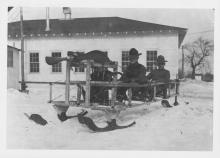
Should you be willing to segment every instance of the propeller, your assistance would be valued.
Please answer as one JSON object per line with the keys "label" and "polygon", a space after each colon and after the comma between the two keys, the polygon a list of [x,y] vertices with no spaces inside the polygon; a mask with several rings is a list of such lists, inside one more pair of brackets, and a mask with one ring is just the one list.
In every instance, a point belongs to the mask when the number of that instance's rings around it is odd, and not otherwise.
{"label": "propeller", "polygon": [[68,54],[72,54],[70,53],[74,54],[68,57],[48,57],[50,56],[45,57],[46,63],[49,65],[53,65],[58,63],[64,61],[68,60],[71,61],[71,66],[79,66],[81,61],[86,60],[94,60],[94,62],[102,64],[106,63],[111,62],[109,58],[107,57],[106,53],[98,50],[93,50],[95,51],[91,51],[85,54],[80,53],[78,52],[74,52],[68,51]]}

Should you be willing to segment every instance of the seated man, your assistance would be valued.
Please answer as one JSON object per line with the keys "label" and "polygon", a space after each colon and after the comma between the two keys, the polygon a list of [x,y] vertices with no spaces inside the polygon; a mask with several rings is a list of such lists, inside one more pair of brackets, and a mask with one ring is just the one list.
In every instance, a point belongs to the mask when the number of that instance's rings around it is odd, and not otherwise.
{"label": "seated man", "polygon": [[[146,81],[146,70],[144,66],[138,62],[139,56],[142,54],[139,54],[137,50],[134,48],[132,48],[129,52],[130,65],[127,68],[123,74],[120,80],[127,83],[129,82],[133,82],[142,83],[145,79]],[[128,88],[126,87],[119,87],[117,93],[117,99],[120,101],[125,100],[127,99],[126,92]],[[138,95],[141,96],[144,91],[144,88],[135,88],[131,90],[135,93],[133,93],[133,97],[138,96]]]}
{"label": "seated man", "polygon": [[[158,68],[149,73],[146,78],[148,79],[146,80],[153,81],[168,83],[170,80],[170,72],[164,68],[165,64],[165,62],[167,62],[164,57],[165,56],[159,55],[157,58],[157,64]],[[167,88],[168,84],[166,85],[161,85],[157,86],[157,95],[160,95],[162,92],[162,95],[164,99],[167,98]],[[152,100],[153,96],[153,88],[150,88],[149,91],[150,96],[150,100]]]}
{"label": "seated man", "polygon": [[[108,104],[109,99],[108,98],[109,96],[108,92],[109,88],[108,87],[92,86],[91,85],[90,100],[92,102],[97,103],[105,105]],[[99,67],[95,67],[93,73],[91,75],[91,81],[112,81],[113,77],[113,73],[110,71],[106,69],[108,68]]]}

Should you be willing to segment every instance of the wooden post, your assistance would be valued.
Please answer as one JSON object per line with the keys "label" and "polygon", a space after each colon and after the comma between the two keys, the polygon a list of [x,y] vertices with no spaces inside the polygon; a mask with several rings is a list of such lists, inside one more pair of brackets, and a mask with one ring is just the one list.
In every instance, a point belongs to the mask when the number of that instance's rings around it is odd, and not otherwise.
{"label": "wooden post", "polygon": [[179,89],[180,81],[181,80],[177,79],[177,88],[176,93],[179,94]]}
{"label": "wooden post", "polygon": [[77,105],[80,105],[81,97],[81,93],[82,89],[80,85],[77,85]]}
{"label": "wooden post", "polygon": [[52,101],[52,83],[50,82],[49,84],[50,88],[49,95],[49,99],[48,103],[51,103]]}
{"label": "wooden post", "polygon": [[91,66],[91,61],[88,60],[86,63],[86,91],[85,102],[85,106],[90,106],[90,92],[91,82],[90,84],[91,78],[90,74]]}
{"label": "wooden post", "polygon": [[25,92],[26,88],[26,86],[24,76],[24,42],[23,27],[23,11],[21,6],[20,11],[20,25],[21,41],[21,91],[24,92]]}
{"label": "wooden post", "polygon": [[[113,87],[115,88],[112,88],[112,92],[111,96],[112,94],[111,99],[111,106],[114,107],[115,105],[117,94],[117,88]],[[118,64],[119,63],[115,62],[115,66],[113,70],[113,72],[117,72],[118,70]],[[117,75],[115,75],[113,79],[113,82],[116,82],[117,80]]]}
{"label": "wooden post", "polygon": [[182,78],[185,78],[184,67],[185,60],[184,59],[184,46],[182,46]]}
{"label": "wooden post", "polygon": [[173,105],[175,106],[179,105],[178,101],[177,100],[177,96],[179,93],[179,81],[180,80],[176,79],[175,87],[176,91],[175,96],[175,101]]}
{"label": "wooden post", "polygon": [[66,80],[65,95],[65,104],[68,105],[69,105],[69,101],[70,91],[70,63],[67,59],[66,64]]}
{"label": "wooden post", "polygon": [[156,84],[153,88],[153,99],[155,102],[156,96]]}
{"label": "wooden post", "polygon": [[168,95],[170,98],[171,94],[171,85],[172,84],[168,83]]}
{"label": "wooden post", "polygon": [[128,91],[128,106],[129,106],[133,105],[131,104],[132,98],[132,88],[129,88]]}

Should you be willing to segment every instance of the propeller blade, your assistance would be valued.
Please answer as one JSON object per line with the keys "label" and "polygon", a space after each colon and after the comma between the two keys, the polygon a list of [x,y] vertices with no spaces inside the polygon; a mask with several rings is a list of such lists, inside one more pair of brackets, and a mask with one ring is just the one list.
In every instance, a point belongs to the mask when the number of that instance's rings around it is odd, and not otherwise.
{"label": "propeller blade", "polygon": [[62,61],[67,60],[67,58],[65,57],[47,57],[49,56],[45,57],[45,60],[48,65],[52,65],[57,64]]}

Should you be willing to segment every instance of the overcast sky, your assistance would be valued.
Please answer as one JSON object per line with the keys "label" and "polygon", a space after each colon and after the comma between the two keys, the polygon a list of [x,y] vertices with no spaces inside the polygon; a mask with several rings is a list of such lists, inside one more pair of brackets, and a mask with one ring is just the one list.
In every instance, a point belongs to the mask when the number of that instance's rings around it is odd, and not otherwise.
{"label": "overcast sky", "polygon": [[[184,42],[187,42],[196,38],[200,36],[211,39],[213,38],[214,22],[214,9],[140,9],[142,8],[134,9],[124,9],[116,8],[118,9],[94,8],[71,8],[72,12],[72,18],[89,17],[97,17],[116,16],[133,19],[142,21],[146,22],[150,22],[167,25],[175,26],[179,27],[188,28],[188,32],[185,38]],[[30,7],[28,8],[23,8],[24,20],[35,19],[44,19],[46,16],[46,7]],[[64,18],[63,10],[60,8],[50,7],[50,18],[54,19],[57,18]],[[19,8],[13,8],[9,13],[8,18],[9,22],[19,20]]]}

